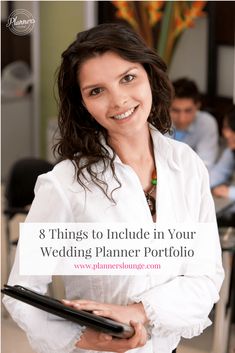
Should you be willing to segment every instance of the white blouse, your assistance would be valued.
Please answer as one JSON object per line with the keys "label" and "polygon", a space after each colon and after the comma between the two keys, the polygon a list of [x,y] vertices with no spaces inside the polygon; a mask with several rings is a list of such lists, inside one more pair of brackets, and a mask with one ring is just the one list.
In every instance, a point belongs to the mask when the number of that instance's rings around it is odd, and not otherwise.
{"label": "white blouse", "polygon": [[[181,337],[190,338],[201,333],[210,323],[208,315],[214,304],[219,298],[219,292],[224,276],[221,260],[221,253],[218,234],[214,234],[214,240],[217,250],[214,276],[160,276],[150,274],[146,276],[64,276],[64,280],[67,298],[85,298],[102,302],[121,304],[127,304],[141,301],[152,326],[152,336],[145,346],[129,351],[133,353],[170,353],[178,344]],[[149,223],[152,219],[139,179],[133,169],[122,163],[117,156],[114,161],[116,174],[122,185],[113,195],[117,204],[112,204],[99,188],[91,182],[87,181],[90,190],[85,192],[76,180],[74,167],[70,160],[64,161],[55,166],[52,171],[39,177],[35,189],[35,197],[26,221],[33,222],[129,222],[137,221]],[[150,127],[154,145],[154,152],[158,175],[157,198],[156,202],[157,214],[157,220],[163,223],[172,222],[216,222],[214,206],[210,191],[207,171],[202,162],[198,157],[187,145],[165,137],[155,129]],[[91,351],[74,348],[75,343],[79,338],[82,332],[82,328],[74,323],[62,320],[52,315],[5,296],[3,300],[5,305],[18,325],[26,331],[29,340],[36,353],[95,353]],[[19,262],[18,250],[9,280],[9,284],[20,284],[41,292],[45,293],[51,280],[51,276],[19,276]],[[110,169],[105,176],[111,190],[117,186]],[[96,167],[100,168],[99,162]]]}

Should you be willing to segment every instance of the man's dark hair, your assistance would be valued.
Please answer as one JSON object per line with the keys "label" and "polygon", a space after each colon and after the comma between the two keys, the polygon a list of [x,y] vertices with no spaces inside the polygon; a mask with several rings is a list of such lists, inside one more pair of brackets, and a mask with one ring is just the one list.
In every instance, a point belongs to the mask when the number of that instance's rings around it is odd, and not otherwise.
{"label": "man's dark hair", "polygon": [[182,78],[173,82],[173,84],[175,91],[175,98],[188,98],[193,100],[195,102],[193,103],[198,103],[200,100],[200,94],[197,86],[194,81],[190,80],[186,78]]}

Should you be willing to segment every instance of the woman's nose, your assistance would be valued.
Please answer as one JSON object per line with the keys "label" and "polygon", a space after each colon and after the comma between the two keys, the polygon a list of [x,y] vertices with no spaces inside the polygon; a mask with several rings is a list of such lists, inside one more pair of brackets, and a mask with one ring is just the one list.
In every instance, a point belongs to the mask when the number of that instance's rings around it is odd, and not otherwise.
{"label": "woman's nose", "polygon": [[116,110],[121,108],[125,107],[128,101],[128,97],[122,92],[118,90],[117,90],[110,93],[110,106],[111,108]]}

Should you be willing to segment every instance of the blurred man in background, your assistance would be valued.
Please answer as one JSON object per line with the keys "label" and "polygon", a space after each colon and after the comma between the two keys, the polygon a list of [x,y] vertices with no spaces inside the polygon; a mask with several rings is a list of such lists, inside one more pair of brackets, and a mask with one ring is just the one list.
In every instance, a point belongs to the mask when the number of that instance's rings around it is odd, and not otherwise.
{"label": "blurred man in background", "polygon": [[217,159],[218,151],[218,139],[219,139],[217,122],[213,116],[206,112],[200,110],[200,95],[196,85],[193,81],[183,78],[172,82],[175,90],[175,96],[172,102],[171,109],[171,116],[175,130],[173,136],[174,139],[187,143],[200,157],[204,162],[208,169],[211,169]]}

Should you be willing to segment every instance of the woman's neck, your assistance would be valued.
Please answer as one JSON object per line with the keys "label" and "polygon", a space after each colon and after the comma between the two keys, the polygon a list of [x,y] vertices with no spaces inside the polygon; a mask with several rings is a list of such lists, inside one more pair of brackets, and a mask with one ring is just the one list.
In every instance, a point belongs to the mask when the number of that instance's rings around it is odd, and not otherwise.
{"label": "woman's neck", "polygon": [[145,163],[149,160],[153,160],[153,152],[152,141],[150,133],[147,127],[145,130],[135,134],[126,136],[121,135],[117,136],[111,137],[109,141],[110,144],[117,154],[123,163],[130,165],[134,164]]}

